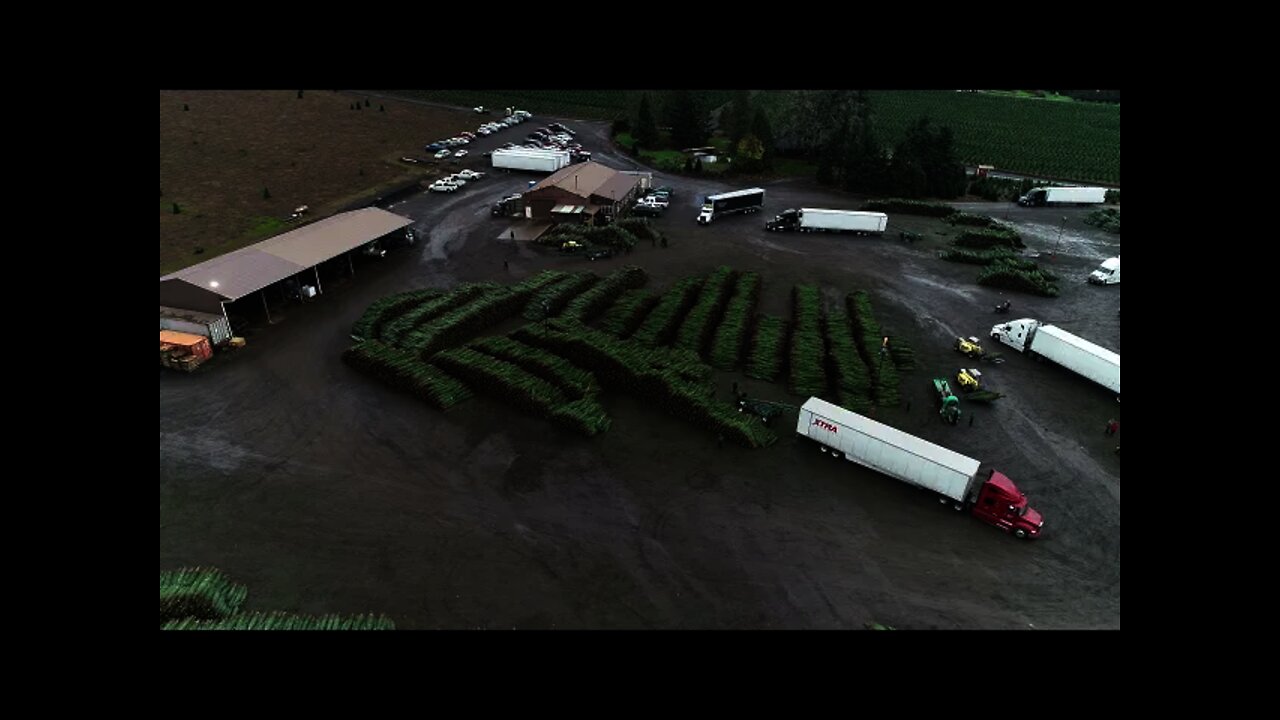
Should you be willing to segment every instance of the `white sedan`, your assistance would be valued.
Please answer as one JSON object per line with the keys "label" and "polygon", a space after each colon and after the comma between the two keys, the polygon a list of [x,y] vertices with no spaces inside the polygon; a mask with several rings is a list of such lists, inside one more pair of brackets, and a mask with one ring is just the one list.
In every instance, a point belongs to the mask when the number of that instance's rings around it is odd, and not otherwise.
{"label": "white sedan", "polygon": [[476,180],[485,177],[485,173],[480,171],[476,171],[468,169],[465,169],[457,173],[458,176],[468,180]]}
{"label": "white sedan", "polygon": [[469,153],[466,149],[461,149],[455,152],[455,157],[459,158],[464,157]]}
{"label": "white sedan", "polygon": [[437,159],[441,159],[449,157],[451,151],[447,149],[442,149],[433,156]]}
{"label": "white sedan", "polygon": [[429,190],[436,192],[454,192],[459,188],[456,184],[441,180],[429,186]]}

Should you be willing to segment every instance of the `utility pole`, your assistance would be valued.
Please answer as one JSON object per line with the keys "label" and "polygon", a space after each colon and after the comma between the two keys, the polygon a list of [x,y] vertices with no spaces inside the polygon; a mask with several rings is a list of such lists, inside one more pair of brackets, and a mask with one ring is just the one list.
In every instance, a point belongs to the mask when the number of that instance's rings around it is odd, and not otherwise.
{"label": "utility pole", "polygon": [[1066,223],[1068,218],[1065,216],[1063,216],[1059,231],[1055,245],[1053,253],[1053,258],[1056,262],[1056,256],[1063,232]]}

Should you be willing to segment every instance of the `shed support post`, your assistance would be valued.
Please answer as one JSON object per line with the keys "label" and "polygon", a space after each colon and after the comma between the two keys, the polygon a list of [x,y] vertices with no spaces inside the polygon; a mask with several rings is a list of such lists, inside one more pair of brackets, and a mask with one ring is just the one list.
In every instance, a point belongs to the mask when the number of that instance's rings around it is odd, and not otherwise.
{"label": "shed support post", "polygon": [[264,306],[264,310],[266,313],[268,324],[273,324],[270,316],[268,304],[265,295],[265,288],[260,292],[263,302]]}
{"label": "shed support post", "polygon": [[348,257],[351,274],[352,277],[354,277],[354,266],[351,252],[348,252]]}
{"label": "shed support post", "polygon": [[317,289],[318,293],[322,293],[322,290],[318,273],[318,266],[313,266],[313,270],[315,274],[317,282]]}

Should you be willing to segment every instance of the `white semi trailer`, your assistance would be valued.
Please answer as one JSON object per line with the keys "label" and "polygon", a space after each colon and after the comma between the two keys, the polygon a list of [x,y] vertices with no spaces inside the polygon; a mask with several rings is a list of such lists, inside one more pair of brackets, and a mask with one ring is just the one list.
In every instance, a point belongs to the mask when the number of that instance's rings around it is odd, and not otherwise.
{"label": "white semi trailer", "polygon": [[1106,189],[1099,187],[1048,187],[1033,189],[1018,199],[1018,204],[1023,206],[1034,207],[1056,204],[1100,204],[1105,203]]}
{"label": "white semi trailer", "polygon": [[1120,355],[1053,325],[1044,324],[1034,319],[1024,318],[996,325],[991,330],[991,337],[1010,347],[1030,355],[1040,356],[1087,378],[1119,394],[1120,390]]}
{"label": "white semi trailer", "polygon": [[814,208],[787,209],[765,224],[765,229],[771,231],[834,232],[851,232],[859,234],[879,234],[885,231],[888,218],[886,214],[877,212],[835,210]]}
{"label": "white semi trailer", "polygon": [[541,172],[554,172],[570,164],[571,160],[570,153],[566,151],[556,151],[516,148],[495,150],[491,155],[492,167],[501,169],[523,170]]}
{"label": "white semi trailer", "polygon": [[941,501],[961,510],[969,507],[974,516],[1021,538],[1038,538],[1044,523],[1042,515],[1028,505],[1026,497],[1007,476],[993,469],[983,479],[979,474],[979,461],[812,396],[800,409],[796,430],[798,434],[816,442],[824,450],[907,483],[936,493]]}

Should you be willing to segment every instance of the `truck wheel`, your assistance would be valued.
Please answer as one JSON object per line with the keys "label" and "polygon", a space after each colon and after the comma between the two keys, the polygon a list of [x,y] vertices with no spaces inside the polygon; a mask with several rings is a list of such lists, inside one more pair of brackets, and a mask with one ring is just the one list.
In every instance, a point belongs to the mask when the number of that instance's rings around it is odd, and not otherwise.
{"label": "truck wheel", "polygon": [[836,459],[843,459],[843,455],[842,453],[838,451],[832,450],[831,452],[831,456]]}
{"label": "truck wheel", "polygon": [[950,500],[950,499],[945,496],[940,495],[938,498],[939,503],[943,505],[949,504]]}
{"label": "truck wheel", "polygon": [[1021,528],[1017,528],[1013,530],[1013,535],[1019,539],[1026,539],[1028,534],[1025,529]]}
{"label": "truck wheel", "polygon": [[954,510],[958,512],[964,509],[963,503],[959,502],[954,502],[952,506]]}

